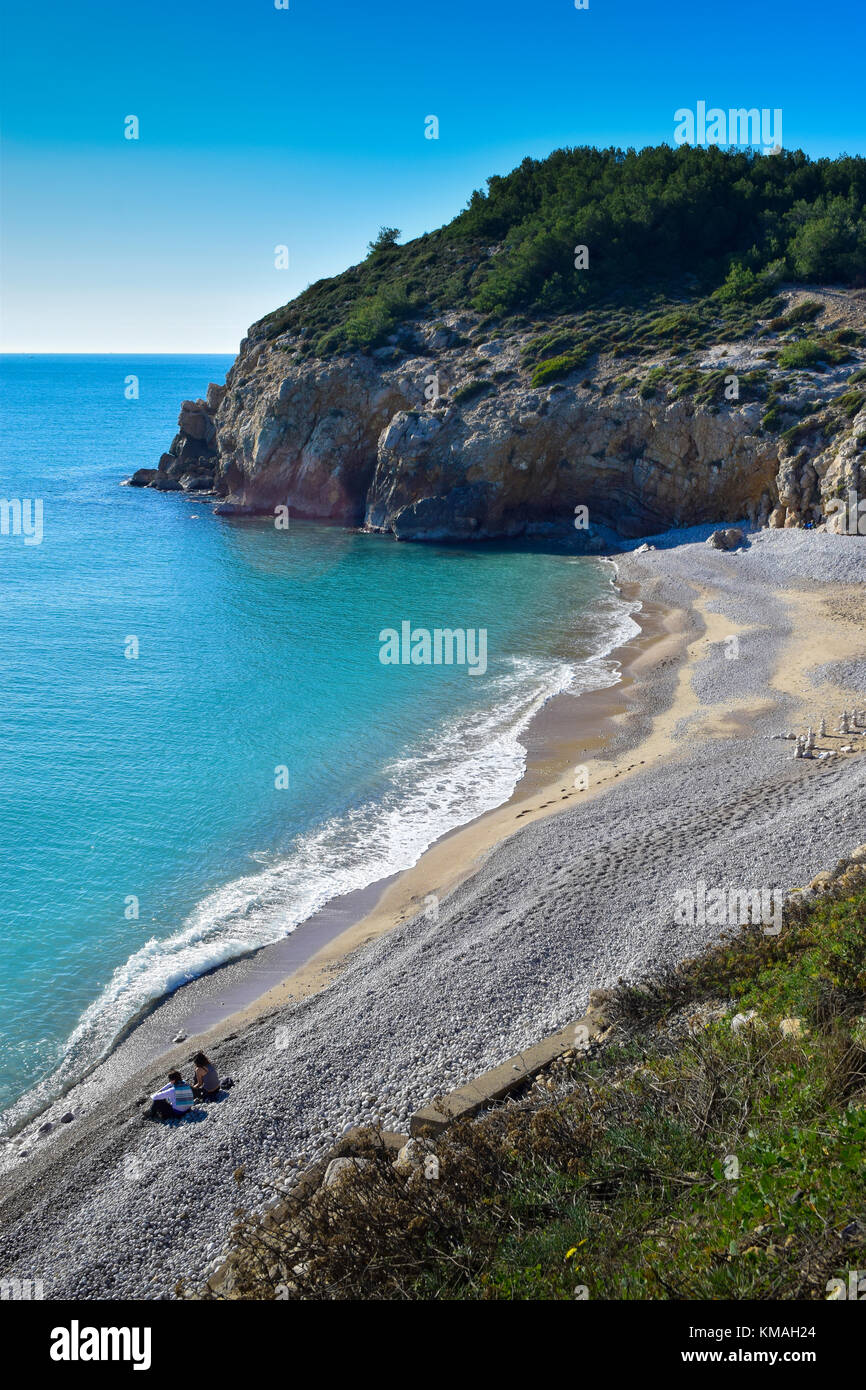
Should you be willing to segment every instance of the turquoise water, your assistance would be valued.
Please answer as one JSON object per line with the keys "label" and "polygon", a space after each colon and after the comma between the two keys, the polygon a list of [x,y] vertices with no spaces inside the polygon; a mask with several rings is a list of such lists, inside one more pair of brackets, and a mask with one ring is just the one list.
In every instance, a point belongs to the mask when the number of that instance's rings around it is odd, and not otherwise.
{"label": "turquoise water", "polygon": [[[219,962],[284,935],[332,897],[410,865],[434,838],[507,798],[524,767],[520,732],[548,695],[570,686],[607,684],[614,678],[604,655],[630,623],[602,562],[518,546],[422,547],[300,522],[278,531],[270,521],[216,518],[204,500],[121,487],[119,481],[139,466],[152,465],[171,439],[179,403],[225,377],[228,357],[8,357],[1,359],[4,430],[0,497],[43,501],[43,541],[29,546],[22,535],[0,535],[0,788],[0,1108],[53,1091],[104,1055],[121,1028],[152,999]],[[465,666],[382,665],[379,632],[407,620],[415,627],[484,628],[487,633],[487,672],[473,677]],[[141,381],[138,401],[124,399],[124,379],[133,372]]]}

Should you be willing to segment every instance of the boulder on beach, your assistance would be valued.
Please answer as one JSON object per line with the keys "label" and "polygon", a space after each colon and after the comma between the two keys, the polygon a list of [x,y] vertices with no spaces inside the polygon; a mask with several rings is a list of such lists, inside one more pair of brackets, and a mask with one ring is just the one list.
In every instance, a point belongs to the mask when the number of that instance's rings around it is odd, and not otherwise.
{"label": "boulder on beach", "polygon": [[711,547],[719,550],[728,551],[734,550],[744,544],[745,538],[743,531],[737,527],[714,531],[705,543]]}
{"label": "boulder on beach", "polygon": [[159,475],[159,470],[151,468],[140,468],[129,478],[129,486],[142,487],[152,486]]}

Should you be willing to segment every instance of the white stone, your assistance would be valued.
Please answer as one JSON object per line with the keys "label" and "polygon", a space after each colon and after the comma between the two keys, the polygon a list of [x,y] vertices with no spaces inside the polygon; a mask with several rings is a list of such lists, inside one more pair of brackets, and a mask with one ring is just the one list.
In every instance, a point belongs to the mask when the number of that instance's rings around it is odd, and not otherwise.
{"label": "white stone", "polygon": [[323,1180],[323,1187],[333,1187],[354,1176],[359,1172],[370,1165],[371,1160],[362,1158],[344,1157],[339,1157],[332,1160],[327,1167]]}

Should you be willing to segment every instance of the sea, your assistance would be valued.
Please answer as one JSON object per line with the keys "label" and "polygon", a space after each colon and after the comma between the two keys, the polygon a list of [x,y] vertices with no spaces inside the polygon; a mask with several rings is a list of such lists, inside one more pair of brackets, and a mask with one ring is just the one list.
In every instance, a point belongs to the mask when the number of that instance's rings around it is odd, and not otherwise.
{"label": "sea", "polygon": [[[169,991],[231,959],[284,937],[331,899],[410,867],[436,838],[507,800],[526,767],[523,737],[533,715],[555,694],[613,685],[618,673],[609,653],[636,631],[629,604],[614,591],[610,564],[543,543],[414,544],[288,518],[223,519],[202,496],[157,493],[123,485],[135,468],[154,465],[173,437],[180,403],[223,381],[232,359],[225,355],[5,355],[0,362],[0,1107],[7,1129],[94,1067],[135,1019]],[[406,623],[418,654],[437,630],[468,633],[471,663],[382,661],[391,633],[403,638]]]}

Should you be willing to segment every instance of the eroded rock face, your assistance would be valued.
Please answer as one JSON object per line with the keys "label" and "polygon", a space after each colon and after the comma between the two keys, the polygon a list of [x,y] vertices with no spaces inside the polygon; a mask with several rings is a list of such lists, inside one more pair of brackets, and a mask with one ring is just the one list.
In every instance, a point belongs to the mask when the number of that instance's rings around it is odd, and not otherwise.
{"label": "eroded rock face", "polygon": [[[685,401],[659,405],[617,393],[603,396],[580,388],[580,376],[555,388],[527,389],[518,372],[520,342],[484,344],[485,355],[504,378],[513,363],[515,377],[494,382],[475,399],[448,404],[472,372],[466,349],[447,346],[457,335],[447,330],[428,335],[424,355],[404,354],[398,362],[385,362],[360,354],[333,362],[295,365],[279,345],[260,345],[249,362],[242,356],[230,373],[227,394],[216,415],[219,456],[216,485],[232,508],[267,510],[283,502],[296,514],[393,532],[400,539],[434,540],[506,536],[550,529],[574,530],[575,506],[588,507],[590,526],[602,525],[628,537],[721,516],[768,513],[777,460],[773,444],[756,436],[756,407],[716,414],[696,413]],[[436,378],[443,397],[425,399]]]}
{"label": "eroded rock face", "polygon": [[255,354],[249,376],[242,357],[229,375],[228,392],[217,416],[219,452],[218,484],[231,505],[265,511],[288,502],[293,514],[355,525],[363,523],[368,489],[376,467],[378,439],[393,415],[415,395],[414,382],[364,354],[299,368],[277,347]]}
{"label": "eroded rock face", "polygon": [[148,468],[142,468],[135,471],[129,480],[130,486],[141,487],[145,487],[153,485],[158,476],[158,469]]}
{"label": "eroded rock face", "polygon": [[[634,538],[676,526],[747,517],[756,525],[818,524],[826,498],[859,475],[854,439],[816,458],[761,430],[762,405],[736,403],[700,408],[688,399],[644,399],[615,380],[618,364],[601,360],[559,383],[532,390],[521,354],[530,332],[468,343],[473,321],[455,314],[433,324],[416,323],[399,331],[384,349],[325,360],[298,357],[302,339],[287,333],[272,341],[245,339],[225,386],[210,385],[206,400],[182,403],[177,435],[157,472],[187,491],[215,490],[223,514],[271,513],[276,505],[288,505],[292,515],[391,532],[400,540],[474,539],[560,531],[574,534],[577,508],[587,508],[589,529]],[[138,471],[137,485],[173,486]]]}
{"label": "eroded rock face", "polygon": [[849,506],[849,497],[862,498],[861,479],[866,491],[866,467],[862,464],[863,453],[858,441],[866,437],[866,407],[853,418],[850,431],[820,452],[783,443],[777,480],[779,503],[775,525],[789,527],[812,525],[820,529],[841,533],[851,533],[858,523]]}
{"label": "eroded rock face", "polygon": [[700,415],[683,402],[657,406],[618,395],[599,398],[577,387],[552,392],[520,390],[496,394],[433,418],[401,411],[379,438],[377,465],[367,499],[366,524],[401,535],[430,540],[442,535],[481,536],[507,535],[551,525],[574,526],[575,506],[587,507],[591,525],[601,525],[629,537],[726,515],[757,514],[777,466],[772,447],[752,434],[742,414]]}

